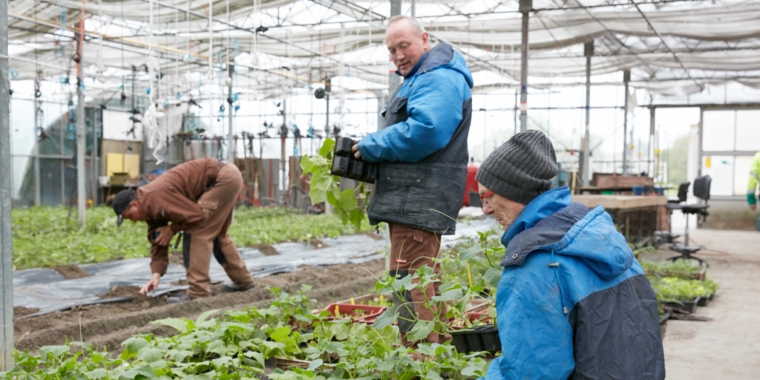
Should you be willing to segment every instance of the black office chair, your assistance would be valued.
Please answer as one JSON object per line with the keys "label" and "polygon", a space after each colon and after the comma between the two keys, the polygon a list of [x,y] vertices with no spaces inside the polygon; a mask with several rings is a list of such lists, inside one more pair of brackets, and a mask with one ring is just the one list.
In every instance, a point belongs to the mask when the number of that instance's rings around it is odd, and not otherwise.
{"label": "black office chair", "polygon": [[696,179],[694,182],[693,194],[698,198],[704,201],[704,203],[679,205],[679,208],[686,217],[686,225],[684,237],[684,243],[676,242],[670,245],[670,249],[681,254],[667,259],[673,261],[680,259],[685,260],[695,260],[702,264],[709,266],[703,259],[691,256],[703,248],[702,246],[689,246],[689,236],[688,215],[692,214],[697,215],[698,225],[701,225],[709,214],[707,210],[709,206],[707,203],[710,197],[711,178],[708,174]]}
{"label": "black office chair", "polygon": [[673,210],[680,209],[682,205],[680,204],[686,201],[690,182],[684,182],[679,185],[678,193],[676,198],[669,198],[665,207],[669,212],[668,231],[656,231],[657,240],[654,245],[655,248],[659,248],[662,244],[670,244],[674,243],[676,239],[681,236],[672,234],[672,216]]}

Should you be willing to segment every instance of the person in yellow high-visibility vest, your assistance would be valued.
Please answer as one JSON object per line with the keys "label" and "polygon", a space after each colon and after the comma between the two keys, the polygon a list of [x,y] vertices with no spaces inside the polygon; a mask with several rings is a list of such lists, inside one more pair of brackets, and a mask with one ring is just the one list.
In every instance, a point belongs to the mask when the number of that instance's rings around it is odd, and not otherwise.
{"label": "person in yellow high-visibility vest", "polygon": [[749,177],[747,192],[747,199],[751,210],[756,211],[756,202],[757,200],[755,194],[756,189],[760,180],[760,151],[754,155],[750,170]]}

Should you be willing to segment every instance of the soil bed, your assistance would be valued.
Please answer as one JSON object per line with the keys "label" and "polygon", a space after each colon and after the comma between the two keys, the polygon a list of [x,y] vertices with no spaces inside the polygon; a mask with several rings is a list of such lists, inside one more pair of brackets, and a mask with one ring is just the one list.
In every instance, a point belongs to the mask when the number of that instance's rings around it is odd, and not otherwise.
{"label": "soil bed", "polygon": [[100,297],[133,296],[133,301],[108,304],[82,306],[74,310],[62,311],[35,317],[18,318],[35,312],[24,308],[14,308],[15,317],[14,328],[18,350],[37,351],[41,346],[63,344],[65,340],[89,342],[98,347],[107,346],[108,350],[116,354],[121,351],[120,344],[134,334],[145,333],[166,336],[177,333],[173,328],[148,323],[151,321],[170,317],[181,318],[194,318],[202,312],[213,309],[222,311],[240,309],[250,306],[263,306],[271,300],[271,294],[265,287],[278,287],[291,294],[297,292],[302,283],[313,286],[310,296],[318,300],[318,307],[346,298],[362,294],[374,288],[375,279],[372,274],[378,275],[384,270],[384,260],[377,260],[358,265],[343,264],[326,267],[309,267],[299,271],[256,279],[256,288],[250,291],[235,293],[222,293],[221,284],[211,286],[215,297],[179,304],[165,305],[166,295],[154,298],[140,295],[137,287],[116,287]]}
{"label": "soil bed", "polygon": [[263,254],[266,256],[271,256],[280,255],[280,253],[274,249],[271,245],[267,244],[258,244],[254,245],[250,245],[245,247],[248,248],[253,248],[257,249]]}
{"label": "soil bed", "polygon": [[60,265],[52,268],[60,274],[67,280],[75,279],[79,278],[92,276],[92,274],[85,271],[76,265]]}

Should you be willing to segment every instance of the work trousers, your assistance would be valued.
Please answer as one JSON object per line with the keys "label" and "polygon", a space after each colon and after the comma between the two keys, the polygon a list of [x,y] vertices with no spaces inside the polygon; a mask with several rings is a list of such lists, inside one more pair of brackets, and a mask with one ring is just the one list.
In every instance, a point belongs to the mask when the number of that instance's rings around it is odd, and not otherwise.
{"label": "work trousers", "polygon": [[202,194],[197,203],[204,213],[205,220],[195,227],[189,229],[184,232],[183,249],[183,256],[189,285],[188,296],[195,298],[211,297],[209,270],[212,253],[234,284],[241,288],[252,286],[254,281],[233,241],[230,237],[228,231],[233,217],[233,213],[238,195],[242,186],[242,176],[235,164],[227,163],[219,170],[216,181],[216,185]]}
{"label": "work trousers", "polygon": [[[397,223],[389,223],[391,242],[391,254],[390,275],[400,279],[412,274],[419,268],[423,266],[429,266],[433,268],[434,273],[441,273],[439,264],[434,265],[432,259],[438,256],[440,248],[440,239],[441,235],[413,228]],[[426,286],[424,294],[421,290],[416,288],[411,291],[403,291],[399,294],[394,293],[393,297],[394,303],[399,306],[399,327],[401,334],[402,342],[406,347],[410,344],[406,339],[406,334],[414,327],[414,322],[408,322],[415,316],[420,320],[432,321],[436,313],[441,321],[446,321],[446,305],[441,303],[440,307],[434,306],[426,308],[424,303],[426,299],[431,302],[433,296],[440,295],[439,282]],[[431,343],[443,343],[443,336],[432,331],[424,341]],[[414,280],[416,284],[420,280]]]}

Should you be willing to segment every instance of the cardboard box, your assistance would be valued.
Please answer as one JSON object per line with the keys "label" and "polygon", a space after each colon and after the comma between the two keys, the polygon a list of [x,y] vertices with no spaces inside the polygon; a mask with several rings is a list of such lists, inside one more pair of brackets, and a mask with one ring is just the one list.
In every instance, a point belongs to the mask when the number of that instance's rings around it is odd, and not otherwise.
{"label": "cardboard box", "polygon": [[110,183],[112,186],[125,185],[129,180],[129,174],[125,172],[114,172],[110,178]]}

